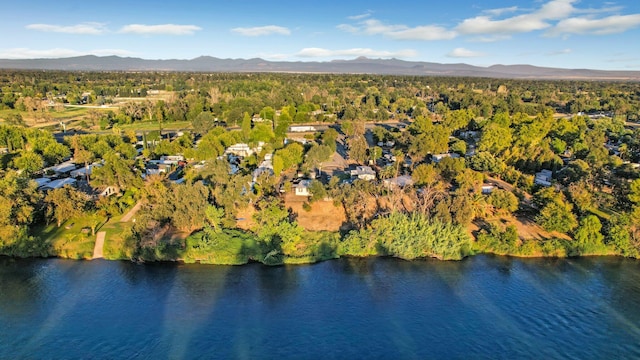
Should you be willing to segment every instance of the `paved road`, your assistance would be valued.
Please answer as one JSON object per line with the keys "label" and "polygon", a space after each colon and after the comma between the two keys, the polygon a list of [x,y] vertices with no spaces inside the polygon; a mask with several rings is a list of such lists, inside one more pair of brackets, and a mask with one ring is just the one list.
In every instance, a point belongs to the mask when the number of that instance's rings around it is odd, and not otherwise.
{"label": "paved road", "polygon": [[96,242],[94,248],[93,259],[101,258],[105,257],[103,255],[103,250],[106,233],[106,232],[102,231],[97,233],[96,238]]}
{"label": "paved road", "polygon": [[129,222],[131,219],[137,212],[140,208],[142,204],[141,202],[138,202],[128,213],[121,218],[120,222]]}

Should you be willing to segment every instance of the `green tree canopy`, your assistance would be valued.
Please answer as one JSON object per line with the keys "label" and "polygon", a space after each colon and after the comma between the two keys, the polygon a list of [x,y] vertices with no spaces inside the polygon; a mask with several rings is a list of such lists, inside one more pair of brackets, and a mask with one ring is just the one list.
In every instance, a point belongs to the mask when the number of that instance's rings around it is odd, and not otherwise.
{"label": "green tree canopy", "polygon": [[53,189],[45,196],[44,200],[47,210],[47,217],[56,221],[59,228],[63,222],[72,218],[81,216],[83,214],[88,202],[86,196],[74,188],[67,185],[61,188]]}
{"label": "green tree canopy", "polygon": [[17,169],[22,170],[25,174],[30,175],[42,169],[44,164],[43,157],[33,151],[27,150],[23,150],[20,154],[14,161],[14,164]]}

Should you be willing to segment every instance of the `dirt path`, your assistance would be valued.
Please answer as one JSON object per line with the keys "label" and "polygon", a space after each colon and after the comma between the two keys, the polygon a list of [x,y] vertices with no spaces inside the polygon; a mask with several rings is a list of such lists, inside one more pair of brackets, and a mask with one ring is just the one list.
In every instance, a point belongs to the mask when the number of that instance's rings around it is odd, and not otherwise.
{"label": "dirt path", "polygon": [[[515,187],[511,184],[503,180],[489,176],[486,176],[487,181],[494,184],[503,189],[509,191],[513,193],[515,189]],[[530,204],[532,197],[532,195],[526,192],[523,192],[527,204]]]}
{"label": "dirt path", "polygon": [[102,258],[104,257],[103,252],[104,243],[106,234],[106,232],[102,231],[97,233],[95,246],[94,247],[93,259]]}
{"label": "dirt path", "polygon": [[140,208],[142,204],[140,201],[130,210],[130,211],[121,218],[120,222],[129,222],[131,219],[137,212]]}
{"label": "dirt path", "polygon": [[301,227],[311,231],[339,231],[341,226],[346,222],[346,215],[342,207],[343,206],[335,207],[332,201],[327,201],[323,200],[317,201],[311,204],[311,211],[304,210],[303,205],[308,199],[305,197],[288,194],[285,197],[285,208],[291,208],[296,215],[296,220]]}

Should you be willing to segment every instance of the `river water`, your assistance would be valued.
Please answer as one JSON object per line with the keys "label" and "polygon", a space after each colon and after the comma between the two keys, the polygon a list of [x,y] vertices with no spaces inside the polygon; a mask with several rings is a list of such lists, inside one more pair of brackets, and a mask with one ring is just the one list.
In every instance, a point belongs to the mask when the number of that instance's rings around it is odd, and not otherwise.
{"label": "river water", "polygon": [[617,258],[549,259],[516,259],[505,257],[478,256],[459,262],[422,261],[409,262],[392,259],[343,259],[305,266],[270,267],[254,264],[239,267],[173,264],[136,264],[125,262],[0,258],[0,359],[107,358],[162,359],[166,358],[321,359],[529,358],[543,359],[560,358],[593,359],[640,358],[640,261]]}

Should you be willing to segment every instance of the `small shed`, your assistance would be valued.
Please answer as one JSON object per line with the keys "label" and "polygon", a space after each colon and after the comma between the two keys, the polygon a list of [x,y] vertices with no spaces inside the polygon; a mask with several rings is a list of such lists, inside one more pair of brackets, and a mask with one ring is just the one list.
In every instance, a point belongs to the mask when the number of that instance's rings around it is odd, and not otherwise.
{"label": "small shed", "polygon": [[376,178],[376,174],[374,170],[370,167],[368,166],[357,166],[356,169],[350,171],[350,173],[353,178],[357,178],[363,180],[369,181],[377,179]]}
{"label": "small shed", "polygon": [[41,187],[51,182],[51,179],[46,177],[43,177],[39,178],[33,179],[37,184],[38,187]]}
{"label": "small shed", "polygon": [[311,196],[309,189],[311,182],[311,180],[305,179],[296,184],[294,184],[294,191],[296,196]]}
{"label": "small shed", "polygon": [[76,179],[70,178],[62,178],[60,179],[54,180],[49,182],[40,188],[41,189],[45,191],[53,190],[56,189],[64,187],[65,185],[74,186],[76,185],[77,181]]}
{"label": "small shed", "polygon": [[69,175],[71,171],[75,170],[77,168],[76,164],[75,164],[71,162],[65,162],[58,165],[48,168],[47,170],[51,171],[56,174],[54,175],[61,176]]}

